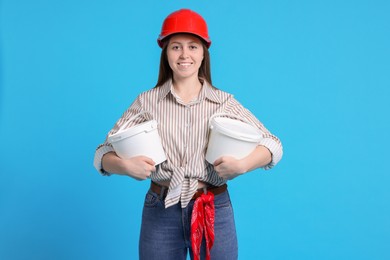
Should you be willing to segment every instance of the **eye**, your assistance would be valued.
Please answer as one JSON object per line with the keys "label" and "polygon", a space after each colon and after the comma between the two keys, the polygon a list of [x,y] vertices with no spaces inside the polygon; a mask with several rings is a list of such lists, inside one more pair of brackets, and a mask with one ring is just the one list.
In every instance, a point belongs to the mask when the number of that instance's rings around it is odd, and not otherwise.
{"label": "eye", "polygon": [[179,50],[180,48],[180,46],[178,45],[172,45],[171,48],[173,50]]}
{"label": "eye", "polygon": [[190,50],[194,50],[198,49],[198,46],[196,45],[190,45],[189,48]]}

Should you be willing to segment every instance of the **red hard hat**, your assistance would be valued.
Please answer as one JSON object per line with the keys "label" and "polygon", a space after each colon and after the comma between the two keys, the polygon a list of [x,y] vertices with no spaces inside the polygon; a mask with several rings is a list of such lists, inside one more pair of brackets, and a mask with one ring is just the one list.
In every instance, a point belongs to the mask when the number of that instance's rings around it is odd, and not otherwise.
{"label": "red hard hat", "polygon": [[164,21],[162,27],[161,32],[157,40],[159,47],[164,47],[162,42],[164,38],[170,35],[177,33],[190,33],[198,36],[203,39],[206,43],[207,47],[211,46],[211,41],[209,37],[208,32],[206,21],[197,13],[191,10],[187,9],[181,9],[174,12],[167,16]]}

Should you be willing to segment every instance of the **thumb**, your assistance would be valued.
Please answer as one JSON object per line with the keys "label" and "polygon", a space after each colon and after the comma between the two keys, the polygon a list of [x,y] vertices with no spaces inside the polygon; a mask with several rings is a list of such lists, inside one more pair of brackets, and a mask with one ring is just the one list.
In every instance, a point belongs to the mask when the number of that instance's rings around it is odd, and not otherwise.
{"label": "thumb", "polygon": [[215,161],[213,164],[215,166],[217,166],[223,162],[223,157],[221,157],[216,160]]}
{"label": "thumb", "polygon": [[148,157],[144,157],[144,161],[149,164],[153,166],[155,165],[155,163],[152,159]]}

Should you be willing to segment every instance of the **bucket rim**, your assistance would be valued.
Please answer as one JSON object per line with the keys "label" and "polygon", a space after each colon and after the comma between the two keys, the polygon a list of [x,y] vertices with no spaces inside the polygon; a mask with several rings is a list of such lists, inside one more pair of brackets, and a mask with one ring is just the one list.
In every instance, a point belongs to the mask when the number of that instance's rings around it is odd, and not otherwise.
{"label": "bucket rim", "polygon": [[[213,119],[210,123],[210,127],[211,129],[216,128],[221,133],[225,135],[241,141],[252,142],[256,143],[260,141],[262,138],[262,131],[259,129],[250,124],[234,119],[224,117],[220,117],[218,118],[213,118]],[[227,128],[222,125],[222,122],[217,122],[220,121],[228,121],[231,123],[238,124],[251,130],[253,133],[238,132]]]}
{"label": "bucket rim", "polygon": [[130,137],[134,136],[143,132],[149,132],[153,130],[157,129],[157,121],[153,119],[152,120],[146,121],[141,123],[125,129],[121,129],[117,132],[113,134],[108,136],[107,139],[108,142],[111,143],[117,142]]}

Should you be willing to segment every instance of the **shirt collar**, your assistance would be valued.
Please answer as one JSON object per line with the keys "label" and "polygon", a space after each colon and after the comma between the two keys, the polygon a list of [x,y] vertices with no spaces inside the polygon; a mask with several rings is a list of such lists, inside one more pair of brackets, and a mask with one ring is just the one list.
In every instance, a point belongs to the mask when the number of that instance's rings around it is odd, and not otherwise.
{"label": "shirt collar", "polygon": [[[215,87],[211,86],[206,80],[203,80],[203,86],[201,92],[199,96],[199,100],[203,100],[205,98],[213,102],[218,103],[223,103],[223,101],[220,95],[218,95],[217,91],[218,91]],[[165,82],[161,87],[160,85],[160,91],[158,100],[160,101],[164,99],[169,94],[167,93],[171,93],[172,84],[172,80],[170,78],[169,80]]]}

